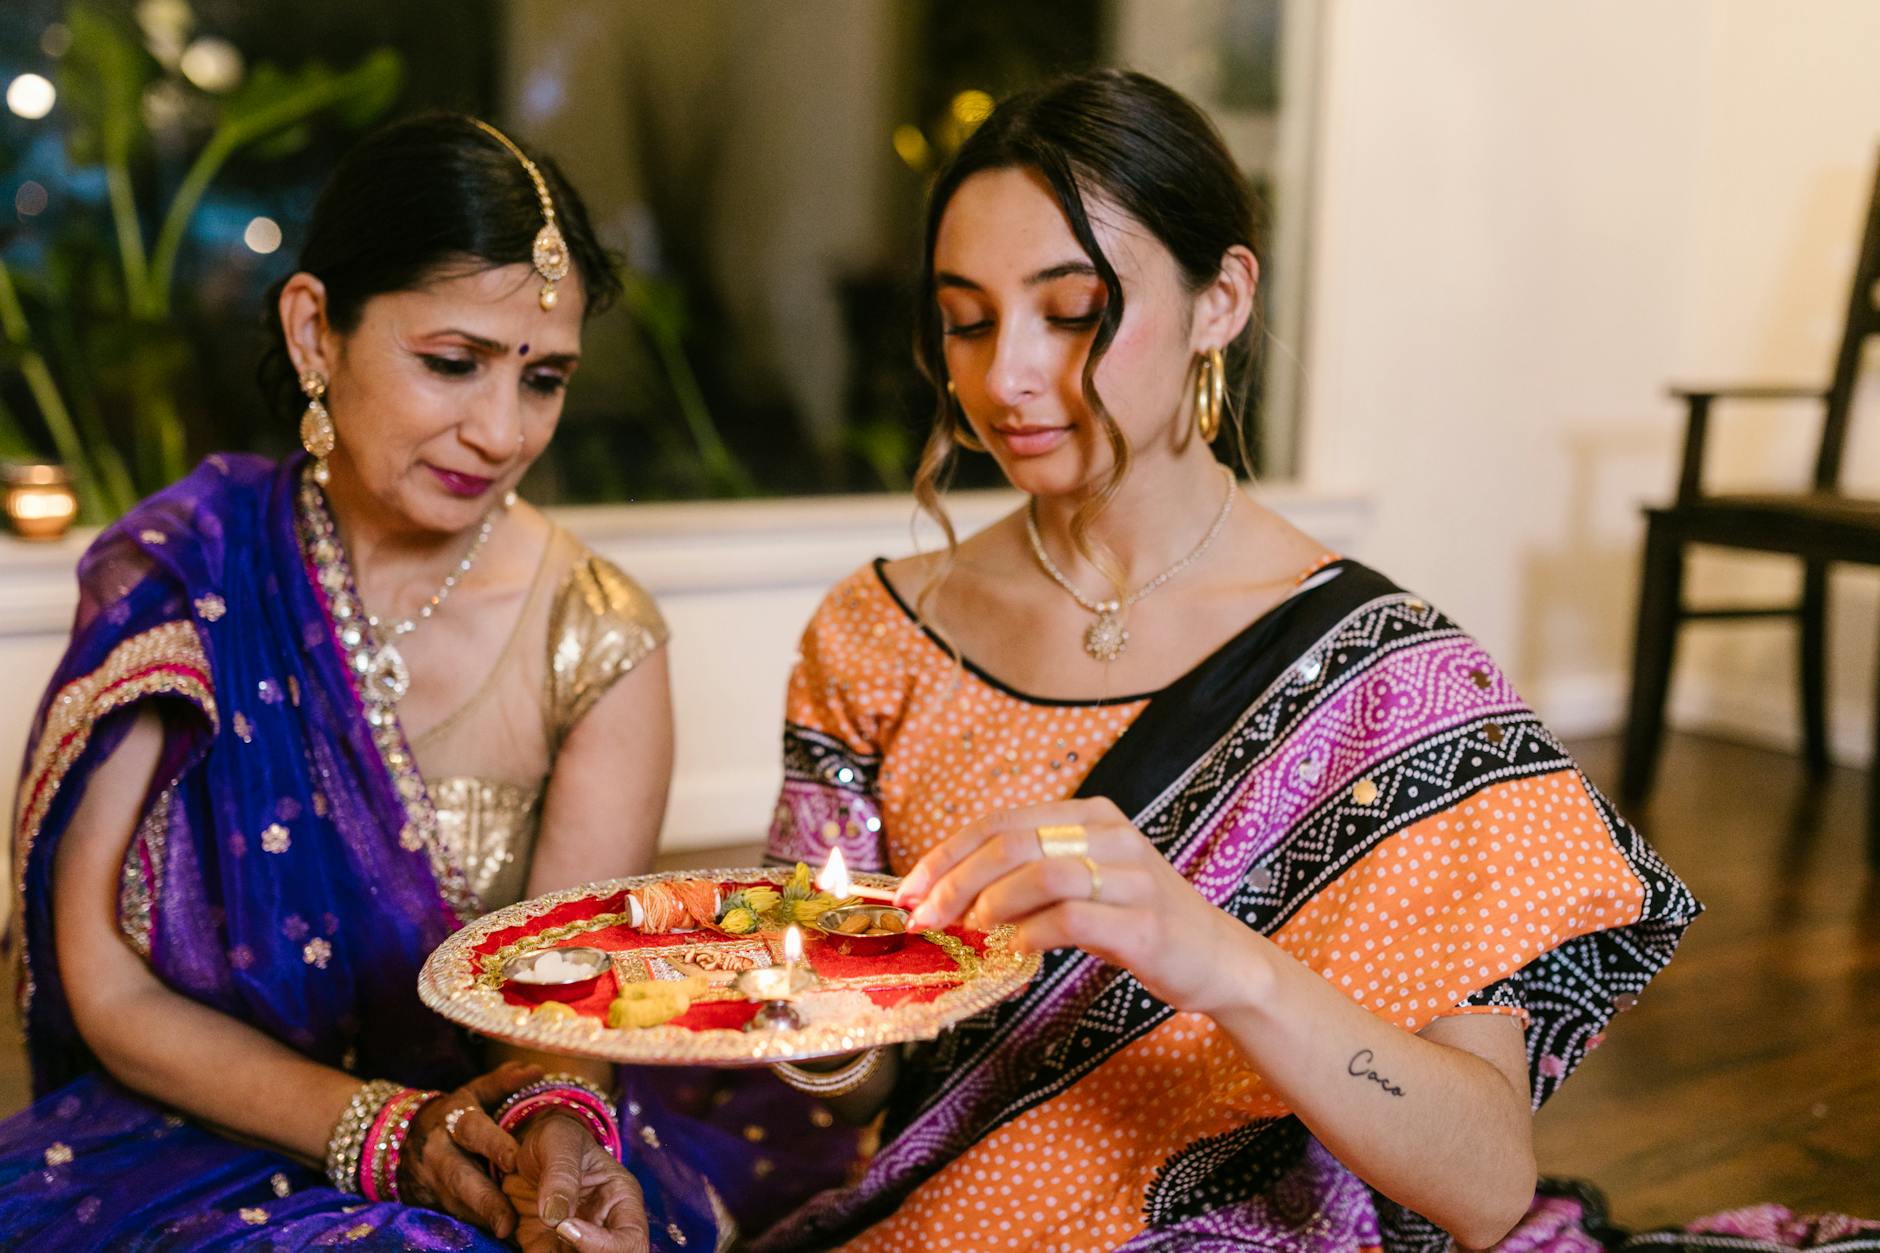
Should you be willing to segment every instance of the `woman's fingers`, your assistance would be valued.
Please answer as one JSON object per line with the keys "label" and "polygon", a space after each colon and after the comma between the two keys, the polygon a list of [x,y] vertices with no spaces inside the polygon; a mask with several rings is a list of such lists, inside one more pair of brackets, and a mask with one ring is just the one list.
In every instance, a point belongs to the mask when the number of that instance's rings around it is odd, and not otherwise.
{"label": "woman's fingers", "polygon": [[[1065,862],[1082,874],[1085,884],[1083,894],[1088,894],[1088,868],[1080,857],[1064,856],[1045,858],[1037,828],[1046,823],[1030,821],[1030,813],[1024,825],[1009,825],[982,840],[977,847],[935,881],[909,921],[910,929],[944,927],[962,919],[982,893],[1008,875],[1042,861]],[[1123,859],[1127,853],[1125,837],[1135,833],[1125,824],[1096,820],[1094,816],[1082,824],[1090,857],[1101,864]],[[1057,882],[1070,883],[1069,871],[1051,871]],[[1063,895],[1081,894],[1068,889]]]}
{"label": "woman's fingers", "polygon": [[1148,904],[1154,888],[1147,871],[1127,864],[1098,864],[1095,872],[1080,858],[1060,857],[1040,859],[1013,870],[984,889],[965,916],[970,926],[984,931],[1002,923],[1018,922],[1035,913],[1061,903],[1093,900],[1107,907],[1130,907]]}
{"label": "woman's fingers", "polygon": [[636,1227],[623,1229],[600,1225],[580,1219],[565,1220],[555,1228],[556,1234],[583,1253],[647,1253],[650,1247],[650,1237],[643,1217]]}
{"label": "woman's fingers", "polygon": [[433,1137],[424,1147],[428,1173],[433,1181],[432,1188],[443,1208],[453,1215],[484,1227],[499,1238],[506,1238],[515,1229],[517,1216],[514,1209],[498,1187],[468,1156],[441,1137]]}
{"label": "woman's fingers", "polygon": [[582,1170],[584,1153],[594,1142],[591,1131],[573,1118],[551,1111],[536,1116],[541,1127],[535,1130],[535,1148],[542,1164],[537,1182],[538,1214],[547,1226],[554,1228],[575,1214],[582,1192]]}
{"label": "woman's fingers", "polygon": [[516,1170],[519,1147],[515,1139],[498,1125],[481,1106],[453,1102],[453,1108],[445,1115],[444,1128],[451,1141],[464,1150],[483,1158],[505,1175]]}
{"label": "woman's fingers", "polygon": [[905,908],[919,904],[949,872],[991,840],[1028,837],[1035,841],[1038,826],[1081,823],[1087,826],[1115,821],[1122,815],[1107,798],[1091,798],[1018,808],[975,820],[923,856],[897,889],[895,903]]}
{"label": "woman's fingers", "polygon": [[467,1095],[480,1106],[489,1107],[505,1099],[529,1084],[539,1080],[543,1075],[542,1067],[529,1063],[510,1061],[471,1080],[457,1091]]}
{"label": "woman's fingers", "polygon": [[616,1163],[603,1163],[608,1174],[584,1196],[580,1214],[557,1227],[558,1232],[582,1249],[601,1249],[611,1253],[641,1253],[650,1247],[650,1236],[641,1189],[632,1175]]}
{"label": "woman's fingers", "polygon": [[1032,914],[1017,926],[1013,939],[1014,946],[1022,952],[1041,952],[1058,948],[1080,948],[1106,961],[1134,970],[1141,945],[1141,911],[1115,911],[1101,904],[1080,900],[1060,903]]}

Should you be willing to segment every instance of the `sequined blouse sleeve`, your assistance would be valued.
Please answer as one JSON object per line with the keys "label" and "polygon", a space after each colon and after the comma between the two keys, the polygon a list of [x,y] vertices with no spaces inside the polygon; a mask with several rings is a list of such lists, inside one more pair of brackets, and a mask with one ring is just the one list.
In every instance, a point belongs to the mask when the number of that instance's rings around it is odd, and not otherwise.
{"label": "sequined blouse sleeve", "polygon": [[583,551],[563,581],[550,610],[548,644],[548,710],[552,742],[557,749],[583,715],[620,679],[666,642],[670,632],[652,597],[618,567],[594,553]]}

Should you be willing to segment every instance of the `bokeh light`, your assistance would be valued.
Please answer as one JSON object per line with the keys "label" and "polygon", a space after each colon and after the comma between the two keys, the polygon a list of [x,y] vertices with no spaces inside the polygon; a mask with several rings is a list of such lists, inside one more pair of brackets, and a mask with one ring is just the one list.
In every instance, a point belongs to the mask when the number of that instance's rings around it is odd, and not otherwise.
{"label": "bokeh light", "polygon": [[50,112],[56,100],[56,91],[51,81],[36,73],[24,73],[14,78],[8,86],[6,93],[6,105],[16,115],[31,120],[43,118]]}
{"label": "bokeh light", "polygon": [[280,226],[271,218],[264,216],[257,216],[249,222],[244,232],[243,239],[247,247],[257,254],[266,255],[275,252],[281,245],[283,237]]}

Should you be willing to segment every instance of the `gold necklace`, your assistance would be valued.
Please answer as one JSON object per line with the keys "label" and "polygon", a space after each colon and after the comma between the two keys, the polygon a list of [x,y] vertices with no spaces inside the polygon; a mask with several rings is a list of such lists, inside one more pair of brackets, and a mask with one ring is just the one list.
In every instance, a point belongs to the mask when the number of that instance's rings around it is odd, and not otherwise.
{"label": "gold necklace", "polygon": [[1226,488],[1224,499],[1213,524],[1197,546],[1173,565],[1121,599],[1095,601],[1085,596],[1054,563],[1045,549],[1037,523],[1037,502],[1035,496],[1028,504],[1026,515],[1027,533],[1034,556],[1045,573],[1076,600],[1081,607],[1096,615],[1096,620],[1085,630],[1083,643],[1086,652],[1096,660],[1109,663],[1125,653],[1130,637],[1123,618],[1128,609],[1193,564],[1210,548],[1222,531],[1239,494],[1232,470],[1224,464],[1221,468]]}
{"label": "gold necklace", "polygon": [[344,595],[344,603],[331,606],[344,646],[353,651],[353,663],[367,704],[396,705],[408,692],[412,678],[396,641],[430,618],[474,565],[499,517],[515,504],[517,497],[512,490],[487,511],[468,550],[415,616],[388,625],[364,609],[358,598],[350,561],[319,487],[308,477],[302,477],[302,505],[312,530],[316,563],[331,574],[327,583],[328,596]]}

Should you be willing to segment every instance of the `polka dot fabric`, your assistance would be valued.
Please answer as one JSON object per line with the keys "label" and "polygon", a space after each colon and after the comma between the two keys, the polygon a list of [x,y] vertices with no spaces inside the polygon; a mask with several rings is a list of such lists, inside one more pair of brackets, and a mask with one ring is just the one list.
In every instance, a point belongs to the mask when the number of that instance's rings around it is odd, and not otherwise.
{"label": "polka dot fabric", "polygon": [[[1275,942],[1380,1018],[1413,1032],[1450,1013],[1501,1013],[1528,1020],[1521,997],[1488,993],[1569,941],[1638,922],[1647,894],[1612,822],[1568,763],[1481,781],[1458,799],[1377,836],[1268,932]],[[1065,1086],[994,1127],[903,1195],[894,1211],[840,1245],[854,1250],[1098,1250],[1115,1248],[1144,1231],[1159,1173],[1210,1139],[1289,1112],[1225,1032],[1206,1016],[1176,1013],[1149,1027]],[[964,667],[915,623],[869,567],[837,585],[810,626],[790,689],[789,721],[845,745],[857,760],[877,762],[883,862],[903,874],[926,850],[981,814],[1068,797],[1149,702],[1081,705],[1031,702]],[[1407,673],[1420,655],[1392,624],[1407,619],[1432,640],[1457,634],[1399,592],[1400,608],[1362,608],[1345,623],[1350,655]],[[1370,769],[1406,750],[1360,719],[1352,769]],[[1313,818],[1302,812],[1282,824],[1303,839]],[[1377,801],[1378,785],[1368,774],[1351,787],[1370,790],[1360,807]],[[1287,770],[1283,753],[1262,769]],[[1353,684],[1376,678],[1361,668]],[[1480,673],[1464,680],[1482,692]]]}
{"label": "polka dot fabric", "polygon": [[886,863],[895,874],[906,874],[923,853],[978,817],[1010,808],[1065,799],[1074,793],[1092,766],[1124,732],[1148,701],[1085,705],[1032,702],[994,686],[964,667],[907,615],[870,566],[846,578],[826,598],[803,638],[801,656],[789,684],[788,722],[842,741],[859,757],[879,757],[878,792]]}
{"label": "polka dot fabric", "polygon": [[1513,973],[1573,937],[1627,925],[1640,917],[1642,887],[1613,841],[1577,772],[1565,770],[1489,786],[1459,805],[1392,834],[1305,906],[1273,936],[1276,942],[1380,1017],[1413,1031],[1450,1012],[1527,1014],[1513,1005],[1457,1007],[1468,995]]}

